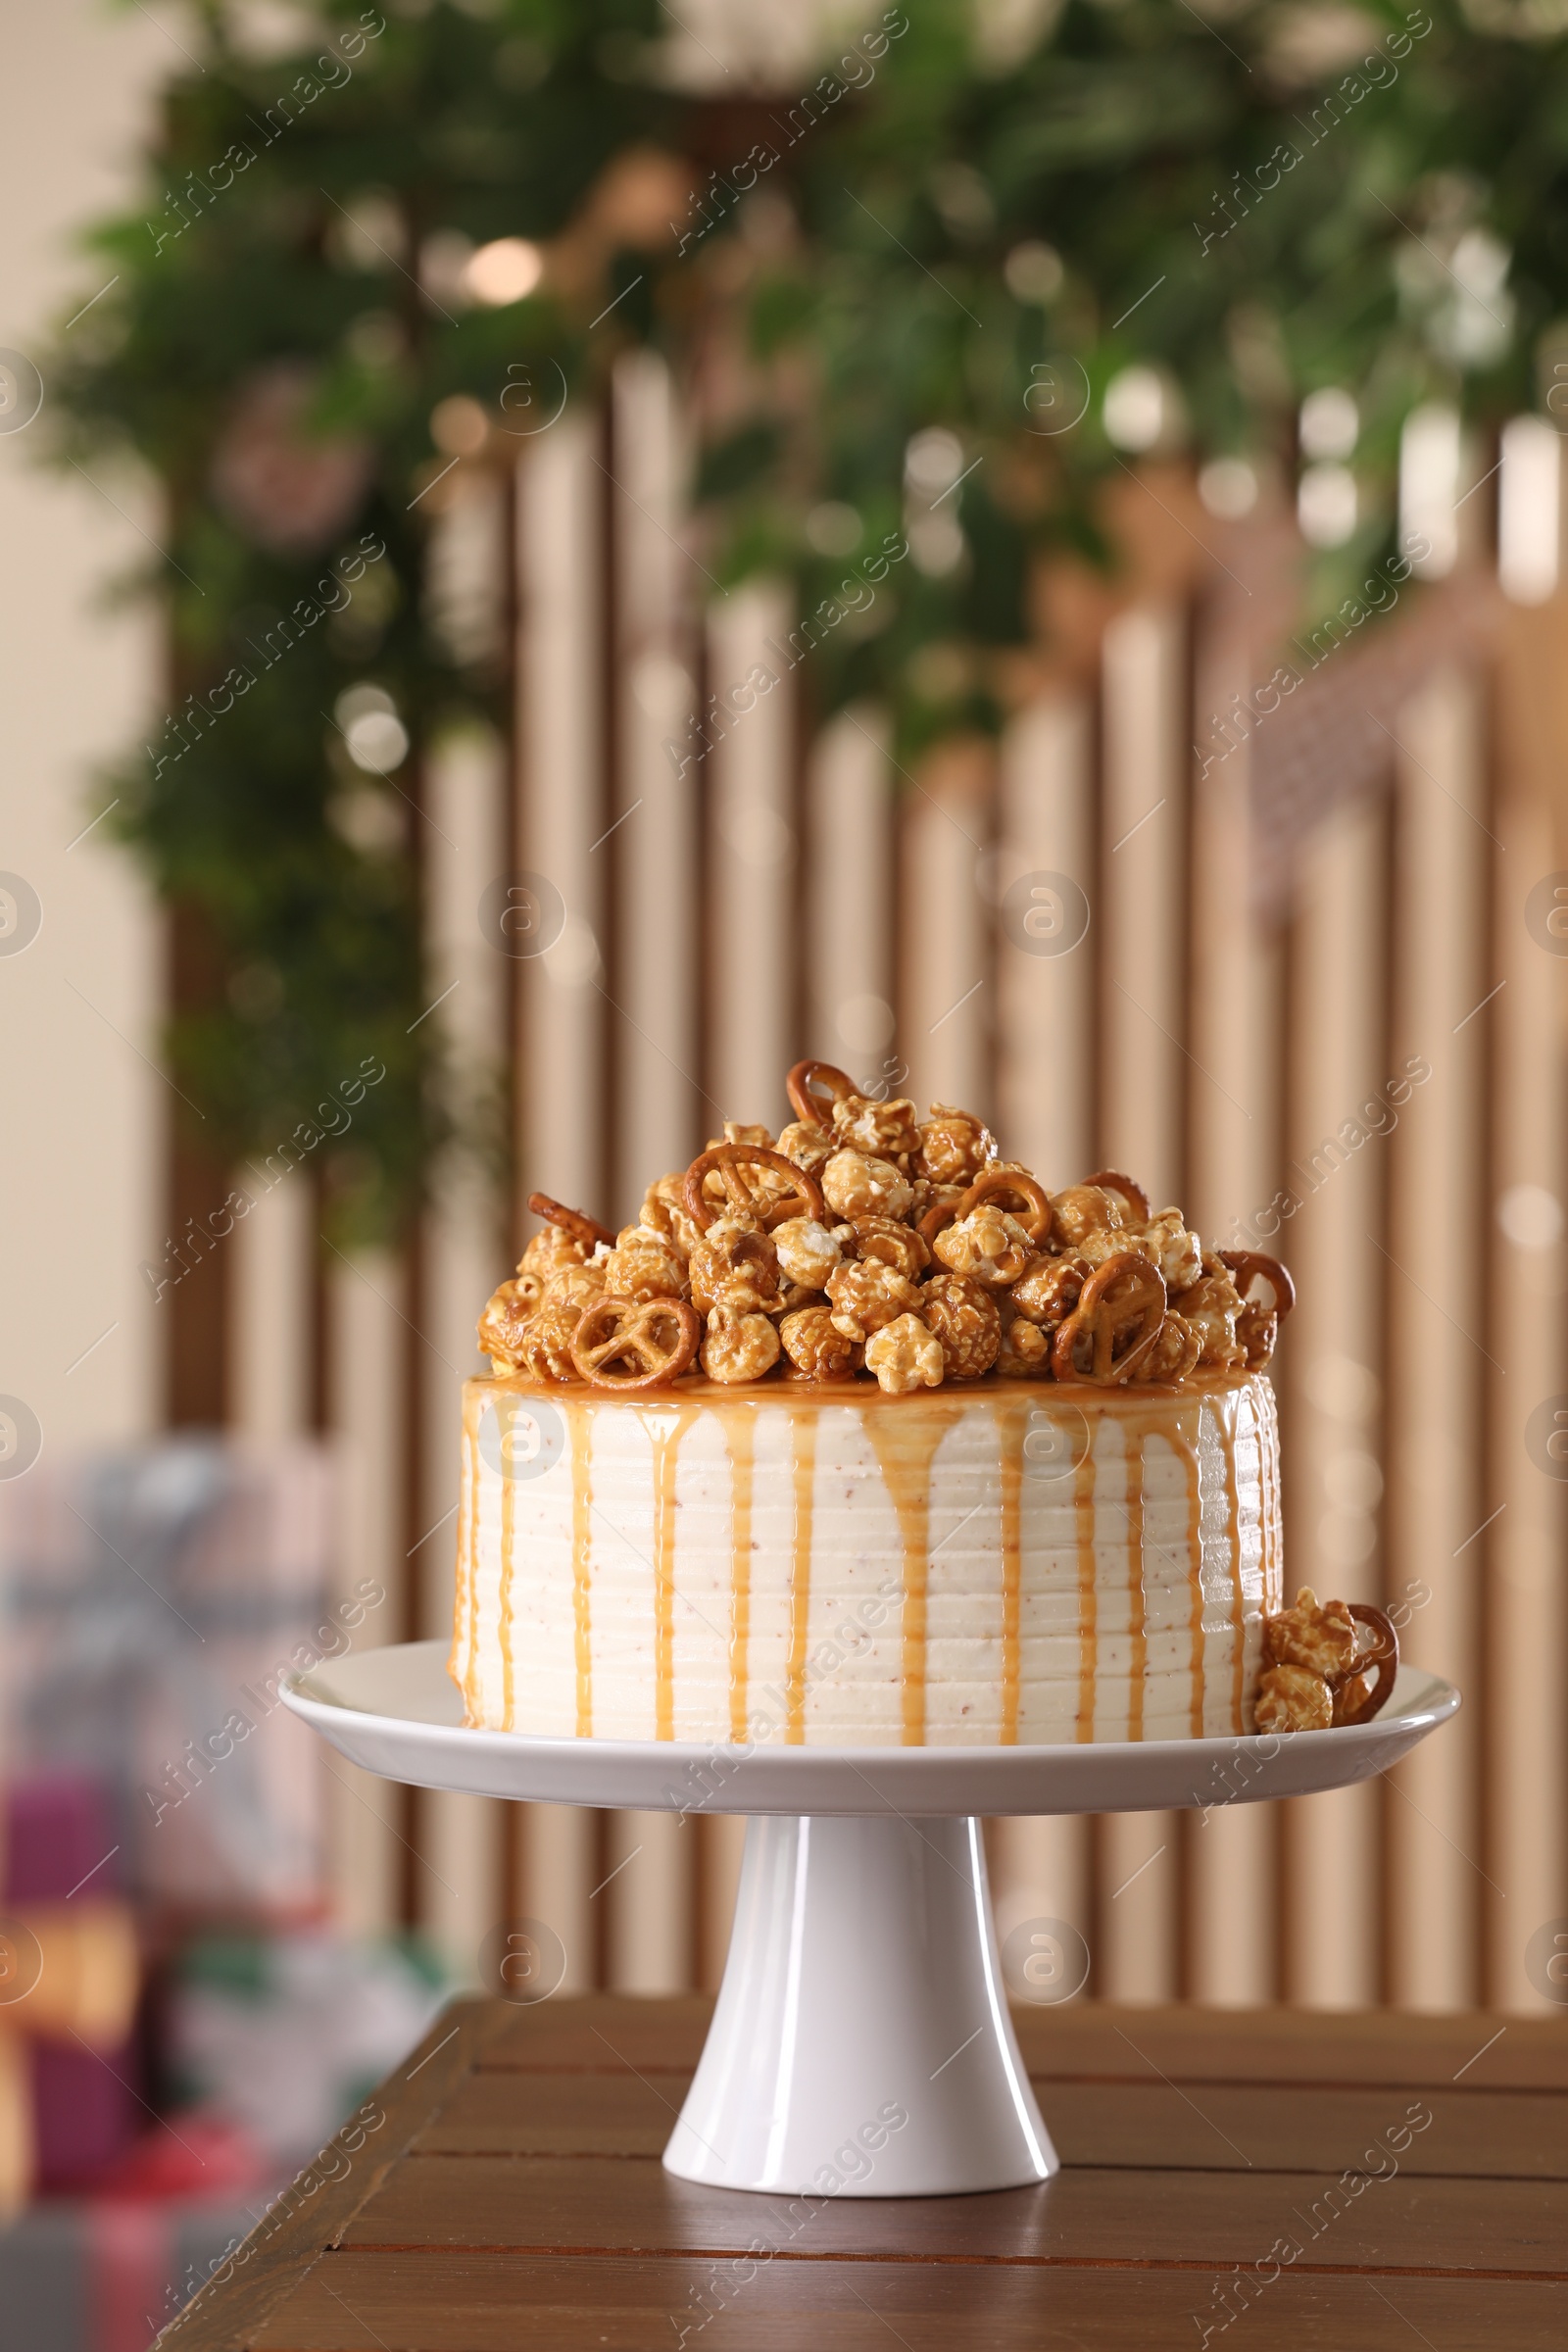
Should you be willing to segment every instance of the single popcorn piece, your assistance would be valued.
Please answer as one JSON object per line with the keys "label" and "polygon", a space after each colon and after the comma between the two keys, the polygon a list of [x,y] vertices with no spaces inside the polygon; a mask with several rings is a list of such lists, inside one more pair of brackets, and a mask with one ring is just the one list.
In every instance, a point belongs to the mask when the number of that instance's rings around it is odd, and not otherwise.
{"label": "single popcorn piece", "polygon": [[748,1217],[717,1218],[692,1248],[689,1263],[692,1301],[703,1313],[720,1307],[746,1312],[764,1312],[777,1298],[779,1270],[774,1242]]}
{"label": "single popcorn piece", "polygon": [[918,1138],[913,1101],[895,1099],[885,1102],[859,1095],[850,1095],[835,1102],[832,1115],[834,1139],[840,1146],[849,1145],[872,1156],[889,1157],[910,1153],[917,1148]]}
{"label": "single popcorn piece", "polygon": [[1243,1350],[1248,1368],[1253,1370],[1264,1368],[1272,1358],[1277,1342],[1279,1317],[1276,1309],[1252,1298],[1243,1301],[1236,1323],[1236,1341]]}
{"label": "single popcorn piece", "polygon": [[610,1295],[643,1300],[659,1298],[679,1298],[686,1290],[686,1266],[683,1256],[669,1240],[640,1223],[621,1228],[614,1248],[603,1260],[606,1290]]}
{"label": "single popcorn piece", "polygon": [[1182,1382],[1197,1368],[1200,1355],[1200,1342],[1198,1332],[1180,1313],[1167,1307],[1153,1348],[1144,1367],[1144,1377],[1152,1382],[1175,1385]]}
{"label": "single popcorn piece", "polygon": [[906,1312],[878,1330],[865,1348],[865,1367],[873,1372],[886,1395],[907,1394],[922,1386],[937,1388],[946,1376],[943,1346],[916,1313]]}
{"label": "single popcorn piece", "polygon": [[1205,1252],[1202,1259],[1203,1272],[1197,1282],[1175,1296],[1170,1302],[1199,1333],[1200,1344],[1200,1364],[1227,1370],[1241,1369],[1247,1358],[1236,1335],[1242,1302],[1230,1272],[1213,1252]]}
{"label": "single popcorn piece", "polygon": [[520,1361],[517,1368],[540,1381],[570,1382],[578,1376],[570,1355],[570,1343],[585,1307],[570,1298],[558,1298],[543,1304],[528,1321],[519,1334]]}
{"label": "single popcorn piece", "polygon": [[685,1171],[676,1171],[662,1177],[648,1188],[640,1213],[640,1223],[669,1241],[683,1259],[688,1257],[693,1247],[701,1238],[701,1230],[691,1215],[684,1197]]}
{"label": "single popcorn piece", "polygon": [[843,1259],[843,1248],[832,1231],[812,1218],[801,1217],[784,1221],[774,1229],[771,1238],[781,1271],[794,1284],[816,1290],[823,1289],[830,1274]]}
{"label": "single popcorn piece", "polygon": [[843,1380],[851,1378],[864,1360],[861,1348],[836,1327],[830,1309],[824,1305],[805,1308],[786,1315],[779,1329],[784,1352],[798,1372],[815,1380]]}
{"label": "single popcorn piece", "polygon": [[923,1273],[930,1263],[931,1251],[924,1238],[910,1226],[891,1218],[867,1217],[855,1219],[853,1223],[857,1255],[862,1260],[876,1260],[912,1280]]}
{"label": "single popcorn piece", "polygon": [[996,1370],[1002,1377],[1022,1378],[1043,1378],[1049,1376],[1053,1334],[1019,1314],[1007,1323],[1002,1333]]}
{"label": "single popcorn piece", "polygon": [[700,1356],[702,1368],[715,1382],[734,1384],[760,1380],[780,1358],[780,1339],[777,1327],[766,1315],[718,1304],[710,1311]]}
{"label": "single popcorn piece", "polygon": [[832,1307],[832,1319],[838,1331],[851,1340],[866,1342],[872,1333],[903,1316],[918,1316],[922,1293],[895,1270],[874,1262],[842,1264],[829,1278],[825,1286]]}
{"label": "single popcorn piece", "polygon": [[522,1360],[523,1330],[541,1301],[543,1286],[537,1274],[519,1275],[501,1284],[492,1296],[479,1319],[477,1334],[480,1350],[490,1356],[493,1370],[499,1377],[516,1369]]}
{"label": "single popcorn piece", "polygon": [[710,1139],[705,1149],[715,1150],[726,1144],[767,1150],[776,1149],[775,1140],[770,1129],[762,1124],[725,1120],[723,1136]]}
{"label": "single popcorn piece", "polygon": [[1061,1248],[1079,1250],[1093,1232],[1127,1229],[1133,1221],[1128,1204],[1120,1195],[1104,1187],[1084,1184],[1071,1187],[1053,1197],[1053,1237]]}
{"label": "single popcorn piece", "polygon": [[933,1102],[927,1121],[918,1128],[917,1174],[938,1185],[967,1189],[995,1154],[996,1147],[990,1132],[977,1117],[954,1106]]}
{"label": "single popcorn piece", "polygon": [[589,1253],[585,1246],[557,1224],[547,1223],[529,1239],[518,1264],[518,1276],[532,1276],[542,1284],[553,1274],[565,1267],[584,1263]]}
{"label": "single popcorn piece", "polygon": [[1202,1253],[1199,1238],[1187,1229],[1180,1209],[1173,1206],[1158,1211],[1142,1229],[1134,1228],[1123,1246],[1145,1248],[1152,1256],[1172,1294],[1188,1288],[1201,1277]]}
{"label": "single popcorn piece", "polygon": [[1048,1332],[1054,1330],[1077,1305],[1082,1287],[1093,1267],[1086,1256],[1077,1254],[1042,1260],[1011,1287],[1010,1300],[1019,1315]]}
{"label": "single popcorn piece", "polygon": [[546,1280],[541,1300],[541,1307],[571,1305],[578,1315],[591,1303],[606,1293],[606,1261],[601,1259],[596,1262],[564,1266]]}
{"label": "single popcorn piece", "polygon": [[831,1131],[808,1121],[795,1121],[785,1126],[778,1139],[777,1149],[797,1165],[812,1175],[818,1175],[836,1148]]}
{"label": "single popcorn piece", "polygon": [[878,1216],[900,1219],[907,1213],[913,1195],[909,1182],[893,1161],[852,1149],[842,1149],[834,1152],[823,1167],[819,1181],[826,1203],[839,1217],[850,1219]]}
{"label": "single popcorn piece", "polygon": [[990,1288],[1014,1283],[1035,1264],[1036,1251],[1022,1224],[1008,1212],[983,1201],[968,1215],[945,1227],[936,1237],[935,1253],[952,1272],[967,1275]]}
{"label": "single popcorn piece", "polygon": [[1265,1620],[1264,1639],[1267,1655],[1278,1665],[1309,1669],[1328,1680],[1349,1673],[1355,1662],[1356,1625],[1346,1602],[1335,1600],[1320,1603],[1312,1587],[1300,1588],[1295,1607]]}
{"label": "single popcorn piece", "polygon": [[1255,1728],[1264,1733],[1281,1733],[1331,1728],[1333,1718],[1333,1698],[1326,1679],[1308,1668],[1295,1665],[1275,1665],[1261,1676],[1254,1710]]}
{"label": "single popcorn piece", "polygon": [[990,1370],[997,1358],[1003,1339],[1001,1314],[994,1297],[969,1276],[950,1272],[935,1275],[919,1289],[920,1315],[941,1346],[947,1380],[976,1380]]}

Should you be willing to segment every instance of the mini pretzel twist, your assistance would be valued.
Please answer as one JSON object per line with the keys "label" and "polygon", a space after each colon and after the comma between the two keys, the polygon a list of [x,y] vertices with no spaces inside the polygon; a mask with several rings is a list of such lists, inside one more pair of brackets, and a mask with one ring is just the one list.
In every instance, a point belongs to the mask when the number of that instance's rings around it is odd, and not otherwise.
{"label": "mini pretzel twist", "polygon": [[952,1220],[966,1218],[981,1202],[991,1201],[1004,1208],[1022,1226],[1032,1243],[1041,1244],[1050,1230],[1052,1210],[1048,1192],[1031,1176],[1016,1170],[994,1169],[983,1172],[970,1186],[951,1212]]}
{"label": "mini pretzel twist", "polygon": [[[705,1197],[704,1180],[714,1171],[721,1177],[731,1212],[751,1215],[767,1231],[797,1216],[822,1221],[824,1210],[823,1195],[814,1178],[781,1152],[756,1146],[727,1144],[710,1148],[694,1160],[684,1179],[684,1197],[689,1213],[704,1233],[721,1211]],[[749,1189],[741,1172],[746,1166],[765,1166],[789,1178],[789,1190],[773,1197],[764,1197]]]}
{"label": "mini pretzel twist", "polygon": [[807,1057],[793,1066],[786,1079],[786,1092],[798,1118],[805,1123],[830,1127],[833,1104],[858,1092],[854,1080],[838,1066]]}
{"label": "mini pretzel twist", "polygon": [[1151,1209],[1148,1196],[1136,1182],[1120,1172],[1112,1170],[1100,1170],[1081,1180],[1082,1185],[1110,1191],[1120,1194],[1134,1210],[1138,1222],[1145,1225],[1150,1221]]}
{"label": "mini pretzel twist", "polygon": [[[568,1351],[574,1368],[585,1381],[598,1388],[616,1391],[648,1388],[672,1382],[692,1364],[702,1339],[702,1322],[696,1310],[686,1301],[662,1298],[644,1301],[611,1296],[596,1300],[585,1309],[572,1331]],[[615,1370],[617,1364],[632,1368]]]}
{"label": "mini pretzel twist", "polygon": [[1220,1250],[1215,1253],[1231,1273],[1239,1296],[1245,1300],[1252,1280],[1260,1277],[1268,1284],[1273,1294],[1274,1310],[1281,1321],[1294,1307],[1296,1299],[1295,1285],[1289,1272],[1279,1261],[1263,1253],[1246,1250]]}
{"label": "mini pretzel twist", "polygon": [[616,1235],[582,1211],[565,1205],[539,1192],[528,1195],[527,1206],[531,1212],[561,1229],[590,1251],[599,1242],[613,1247]]}
{"label": "mini pretzel twist", "polygon": [[[1098,1385],[1118,1385],[1131,1379],[1144,1367],[1154,1348],[1165,1315],[1167,1290],[1158,1269],[1137,1251],[1123,1251],[1107,1259],[1085,1283],[1076,1308],[1057,1328],[1052,1350],[1052,1370],[1057,1380],[1086,1379]],[[1079,1343],[1088,1343],[1088,1362],[1079,1362]]]}
{"label": "mini pretzel twist", "polygon": [[1370,1603],[1352,1602],[1347,1604],[1351,1618],[1371,1629],[1377,1639],[1370,1650],[1356,1653],[1351,1672],[1353,1677],[1376,1665],[1377,1679],[1370,1690],[1358,1699],[1344,1702],[1338,1690],[1335,1693],[1334,1717],[1336,1725],[1354,1724],[1369,1721],[1380,1712],[1392,1692],[1398,1669],[1399,1647],[1396,1630],[1385,1612]]}

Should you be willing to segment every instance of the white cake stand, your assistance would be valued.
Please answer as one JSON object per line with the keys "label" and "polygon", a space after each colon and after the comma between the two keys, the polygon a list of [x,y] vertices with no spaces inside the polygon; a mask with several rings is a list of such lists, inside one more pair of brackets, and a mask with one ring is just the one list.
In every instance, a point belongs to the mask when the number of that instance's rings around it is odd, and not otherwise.
{"label": "white cake stand", "polygon": [[536,1738],[465,1729],[441,1641],[366,1652],[285,1678],[283,1700],[358,1766],[412,1785],[505,1798],[750,1816],[729,1955],[706,2047],[663,2161],[670,2172],[714,2187],[787,2193],[903,2196],[998,2189],[1045,2180],[1058,2165],[1018,2053],[1001,1976],[978,1817],[1160,1809],[1295,1796],[1362,1781],[1385,1771],[1458,1708],[1459,1692],[1442,1680],[1402,1666],[1387,1709],[1368,1725],[1289,1736],[1065,1746],[876,1748],[750,1747]]}

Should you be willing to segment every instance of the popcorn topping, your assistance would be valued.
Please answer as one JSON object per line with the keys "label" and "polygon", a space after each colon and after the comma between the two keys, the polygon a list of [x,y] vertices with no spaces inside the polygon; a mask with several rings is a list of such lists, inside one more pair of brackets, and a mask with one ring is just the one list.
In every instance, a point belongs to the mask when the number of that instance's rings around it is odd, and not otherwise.
{"label": "popcorn topping", "polygon": [[[992,1377],[1176,1387],[1204,1374],[1233,1376],[1267,1363],[1295,1293],[1285,1269],[1260,1253],[1205,1251],[1175,1206],[1155,1210],[1132,1178],[1104,1169],[1053,1197],[1021,1163],[1004,1161],[981,1119],[951,1104],[932,1104],[923,1122],[909,1099],[877,1100],[833,1065],[808,1060],[791,1071],[786,1087],[796,1115],[775,1140],[763,1126],[730,1121],[690,1166],[652,1183],[636,1222],[613,1236],[590,1216],[535,1194],[529,1203],[547,1222],[486,1306],[478,1332],[497,1373],[614,1389],[659,1386],[700,1367],[713,1381],[875,1379],[889,1395]],[[1310,1636],[1288,1630],[1309,1596],[1271,1624],[1282,1629],[1258,1706],[1282,1717],[1358,1721],[1381,1661],[1338,1603],[1312,1620]]]}

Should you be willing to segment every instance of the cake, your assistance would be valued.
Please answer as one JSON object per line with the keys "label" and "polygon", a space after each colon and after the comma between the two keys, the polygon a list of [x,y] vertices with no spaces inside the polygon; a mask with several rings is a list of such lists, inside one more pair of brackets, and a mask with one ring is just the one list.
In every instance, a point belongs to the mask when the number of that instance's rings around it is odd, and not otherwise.
{"label": "cake", "polygon": [[478,1325],[493,1376],[465,1383],[453,1672],[470,1726],[545,1737],[856,1747],[1182,1739],[1359,1721],[1387,1696],[1395,1636],[1378,1613],[1302,1595],[1285,1609],[1278,1429],[1267,1364],[1294,1292],[1285,1268],[1258,1253],[1205,1250],[1175,1208],[1155,1211],[1131,1178],[1104,1169],[1053,1197],[966,1112],[867,1096],[832,1065],[807,1061],[786,1082],[796,1117],[781,1133],[732,1123],[690,1166],[651,1185],[637,1221],[615,1233],[540,1194],[529,1204],[545,1220]]}

